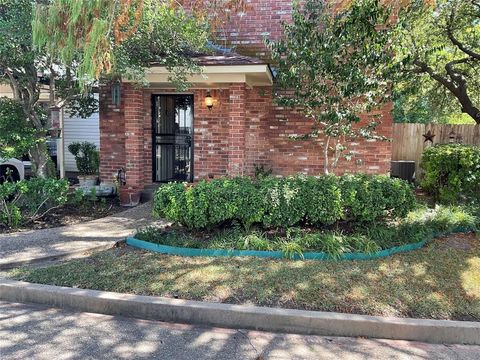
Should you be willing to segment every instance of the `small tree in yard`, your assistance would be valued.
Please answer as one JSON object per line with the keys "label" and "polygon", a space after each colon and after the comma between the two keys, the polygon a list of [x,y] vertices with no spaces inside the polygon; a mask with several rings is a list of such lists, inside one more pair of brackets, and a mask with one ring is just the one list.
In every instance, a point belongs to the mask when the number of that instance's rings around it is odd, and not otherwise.
{"label": "small tree in yard", "polygon": [[378,122],[371,119],[363,126],[359,126],[360,119],[359,114],[367,112],[380,106],[388,94],[389,84],[385,79],[383,72],[387,67],[388,60],[391,56],[388,51],[389,19],[390,13],[376,0],[355,0],[346,8],[331,7],[329,1],[307,0],[302,7],[298,3],[294,6],[292,23],[283,25],[283,36],[278,42],[269,42],[274,62],[278,65],[277,81],[274,96],[276,102],[281,105],[300,109],[306,116],[314,121],[312,132],[294,137],[298,139],[316,138],[323,133],[324,171],[327,174],[334,169],[341,158],[350,158],[347,147],[348,141],[357,138],[384,139],[374,133]]}
{"label": "small tree in yard", "polygon": [[[17,127],[9,127],[5,130],[12,130],[11,136],[15,136],[21,126],[35,138],[30,147],[24,148],[25,142],[19,143],[14,152],[25,151],[29,153],[32,161],[33,168],[37,176],[42,177],[53,175],[52,169],[49,165],[49,158],[45,138],[52,125],[50,109],[54,107],[61,107],[65,104],[71,105],[82,104],[86,116],[96,109],[96,103],[92,96],[86,95],[79,95],[78,81],[73,77],[71,70],[74,64],[66,67],[60,67],[54,55],[43,49],[34,47],[32,33],[32,22],[34,14],[35,1],[27,0],[0,0],[0,82],[9,85],[12,91],[14,101],[23,113],[23,119],[19,122]],[[40,102],[40,94],[42,90],[49,92],[49,100],[43,106]],[[11,103],[3,102],[0,105],[4,114],[11,107]]]}

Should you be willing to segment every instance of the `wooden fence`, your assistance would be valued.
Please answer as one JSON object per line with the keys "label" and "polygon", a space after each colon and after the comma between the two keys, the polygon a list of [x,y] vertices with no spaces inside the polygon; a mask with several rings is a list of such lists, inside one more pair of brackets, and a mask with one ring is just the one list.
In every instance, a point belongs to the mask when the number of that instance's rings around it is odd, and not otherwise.
{"label": "wooden fence", "polygon": [[[408,160],[416,162],[416,171],[419,175],[419,166],[422,154],[424,149],[435,144],[460,143],[480,146],[480,125],[456,125],[434,124],[394,124],[393,129],[392,160]],[[426,140],[424,135],[431,135],[433,142]]]}

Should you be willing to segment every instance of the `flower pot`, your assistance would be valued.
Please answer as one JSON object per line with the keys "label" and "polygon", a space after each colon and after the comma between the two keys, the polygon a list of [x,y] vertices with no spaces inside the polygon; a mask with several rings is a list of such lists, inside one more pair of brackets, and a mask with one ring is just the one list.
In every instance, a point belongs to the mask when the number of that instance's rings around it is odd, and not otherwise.
{"label": "flower pot", "polygon": [[97,183],[98,178],[97,175],[80,175],[78,176],[79,184],[82,187],[92,187],[96,185]]}

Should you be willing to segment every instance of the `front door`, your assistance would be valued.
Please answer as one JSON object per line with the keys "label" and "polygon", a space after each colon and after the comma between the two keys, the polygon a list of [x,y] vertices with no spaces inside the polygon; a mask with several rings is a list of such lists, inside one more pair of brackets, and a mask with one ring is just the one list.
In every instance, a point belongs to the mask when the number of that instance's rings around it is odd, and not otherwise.
{"label": "front door", "polygon": [[193,95],[153,95],[153,106],[153,182],[186,181],[193,182],[193,149],[192,145],[193,133]]}

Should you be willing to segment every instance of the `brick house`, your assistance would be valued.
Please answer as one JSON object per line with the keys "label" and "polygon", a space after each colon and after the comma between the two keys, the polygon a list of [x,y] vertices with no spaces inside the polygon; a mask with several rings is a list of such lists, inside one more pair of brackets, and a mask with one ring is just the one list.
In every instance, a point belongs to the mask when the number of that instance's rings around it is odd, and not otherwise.
{"label": "brick house", "polygon": [[[308,132],[312,125],[298,112],[277,106],[273,103],[271,89],[274,79],[271,68],[268,63],[268,57],[263,40],[265,36],[275,39],[281,35],[281,20],[288,20],[292,9],[292,1],[251,0],[252,9],[227,32],[226,43],[235,47],[236,53],[227,52],[214,55],[199,55],[194,59],[204,68],[203,75],[193,75],[189,80],[193,87],[185,93],[177,93],[168,82],[168,74],[165,68],[152,66],[147,73],[148,87],[138,88],[127,82],[112,86],[104,85],[100,89],[100,177],[103,182],[112,182],[120,168],[125,170],[126,185],[121,186],[120,195],[123,204],[136,204],[144,188],[160,182],[173,181],[194,181],[221,176],[252,175],[256,166],[264,166],[277,175],[301,173],[313,175],[321,174],[323,169],[322,138],[311,141],[293,141],[288,138],[292,135]],[[386,173],[390,170],[391,146],[389,142],[360,140],[349,145],[355,153],[353,160],[340,162],[336,172]],[[380,125],[376,130],[380,135],[392,137],[391,105],[387,105],[381,110]],[[211,102],[213,107],[206,107]]]}

